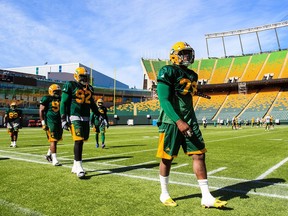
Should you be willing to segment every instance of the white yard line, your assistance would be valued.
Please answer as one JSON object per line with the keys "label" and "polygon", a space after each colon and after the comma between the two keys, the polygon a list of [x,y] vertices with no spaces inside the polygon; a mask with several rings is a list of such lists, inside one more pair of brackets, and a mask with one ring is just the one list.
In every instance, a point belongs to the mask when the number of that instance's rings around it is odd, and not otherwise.
{"label": "white yard line", "polygon": [[171,170],[173,169],[177,169],[181,167],[183,167],[189,165],[188,163],[184,163],[186,164],[181,164],[177,166],[173,166],[172,165]]}
{"label": "white yard line", "polygon": [[113,162],[111,163],[116,162],[126,160],[131,159],[129,158],[120,158],[122,159],[109,160],[109,163]]}
{"label": "white yard line", "polygon": [[44,216],[44,215],[40,213],[27,208],[21,207],[21,206],[14,203],[13,203],[0,199],[0,204],[1,206],[5,206],[9,208],[10,209],[15,210],[15,212],[21,212],[26,215],[40,216]]}
{"label": "white yard line", "polygon": [[221,171],[227,169],[227,167],[221,167],[215,170],[213,170],[207,173],[207,175],[211,175]]}
{"label": "white yard line", "polygon": [[274,171],[280,167],[288,161],[288,157],[286,158],[280,162],[269,169],[264,173],[256,178],[258,180],[265,178],[267,176]]}
{"label": "white yard line", "polygon": [[[228,184],[228,188],[222,187],[224,186],[219,187],[210,185],[209,187],[212,189],[216,190],[220,190],[233,192],[238,193],[249,194],[267,197],[272,197],[276,198],[287,199],[288,201],[288,195],[284,194],[284,195],[270,193],[266,192],[264,193],[259,191],[257,192],[252,191],[238,190],[229,188]],[[88,171],[92,171],[105,174],[111,174],[119,176],[125,176],[125,177],[141,179],[146,180],[159,182],[159,179],[157,177],[153,178],[154,177],[147,177],[143,172],[144,176],[140,175],[132,174],[117,172],[113,172],[113,168],[112,170],[97,170],[93,169],[89,168],[91,169],[85,169]],[[87,163],[87,165],[92,163],[106,166],[115,167],[124,167],[122,168],[128,167],[126,168],[133,167],[148,164],[155,162],[156,161],[149,161],[139,164],[138,164],[127,166],[122,166],[118,165],[101,163],[95,162],[91,162]],[[17,160],[42,164],[47,164],[52,165],[49,163],[36,160],[20,158],[20,157],[6,155],[2,155],[2,157],[5,157]],[[199,185],[197,184],[193,184],[185,182],[177,181],[172,181],[171,179],[170,183],[172,184],[188,186],[193,187],[199,187]],[[221,181],[220,184],[221,184],[228,181],[225,180],[229,179],[236,180],[232,178],[220,177],[216,177]],[[283,184],[273,184],[273,186],[281,187],[285,187],[287,185]],[[248,180],[241,179],[235,179],[241,182],[239,183],[246,183],[244,182]],[[148,172],[155,171],[152,169],[142,169],[140,170],[145,170]],[[66,165],[62,166],[71,169],[72,166]],[[186,173],[173,172],[173,173],[184,174]],[[211,176],[208,178],[217,178],[212,176]],[[268,186],[272,184],[267,183],[267,187]],[[216,170],[223,169],[224,168],[220,168]],[[259,182],[259,183],[264,184],[266,183]],[[257,180],[254,182],[257,183]],[[193,175],[195,174],[191,174],[189,175]],[[250,179],[248,182],[251,181]]]}

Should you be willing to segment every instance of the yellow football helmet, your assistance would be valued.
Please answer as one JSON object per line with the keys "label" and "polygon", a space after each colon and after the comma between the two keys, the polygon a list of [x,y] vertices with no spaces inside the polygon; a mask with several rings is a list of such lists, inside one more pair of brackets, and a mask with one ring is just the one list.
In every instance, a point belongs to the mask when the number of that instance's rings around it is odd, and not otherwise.
{"label": "yellow football helmet", "polygon": [[10,105],[10,108],[13,110],[15,110],[17,106],[16,102],[12,102]]}
{"label": "yellow football helmet", "polygon": [[97,106],[102,106],[104,102],[103,99],[99,98],[101,99],[98,99],[96,103],[97,103]]}
{"label": "yellow football helmet", "polygon": [[53,96],[54,97],[58,97],[58,99],[61,95],[61,90],[60,86],[56,84],[52,84],[49,88],[48,91],[49,95]]}
{"label": "yellow football helmet", "polygon": [[78,82],[83,85],[87,85],[88,83],[89,75],[87,71],[84,67],[79,67],[77,68],[76,69],[74,75],[74,79]]}
{"label": "yellow football helmet", "polygon": [[188,43],[184,42],[176,42],[172,47],[170,53],[170,60],[173,64],[182,65],[183,65],[187,67],[194,62],[195,54],[194,50]]}

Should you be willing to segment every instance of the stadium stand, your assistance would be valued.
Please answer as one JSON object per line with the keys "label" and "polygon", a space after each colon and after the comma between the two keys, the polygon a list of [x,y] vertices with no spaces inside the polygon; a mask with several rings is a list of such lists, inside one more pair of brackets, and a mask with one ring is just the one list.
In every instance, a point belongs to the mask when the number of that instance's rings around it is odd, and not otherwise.
{"label": "stadium stand", "polygon": [[256,93],[256,94],[243,111],[237,116],[241,118],[241,119],[245,119],[248,120],[254,118],[252,117],[257,118],[257,117],[262,118],[266,115],[268,111],[274,102],[280,90],[280,88],[268,88],[261,90]]}
{"label": "stadium stand", "polygon": [[270,112],[270,113],[276,121],[276,119],[282,120],[285,119],[288,119],[288,110],[287,112],[288,102],[287,100],[288,96],[288,89],[280,91],[275,102],[272,106]]}
{"label": "stadium stand", "polygon": [[269,53],[267,57],[267,60],[263,68],[257,76],[256,79],[257,80],[267,79],[278,78],[282,68],[284,62],[287,54],[287,50],[283,51],[276,52],[270,53]]}
{"label": "stadium stand", "polygon": [[231,58],[225,58],[223,59],[218,59],[214,62],[216,63],[215,70],[213,70],[209,84],[218,84],[228,82],[225,79],[231,68],[232,64],[232,60],[235,60]]}
{"label": "stadium stand", "polygon": [[268,54],[266,53],[263,54],[253,55],[249,64],[245,72],[241,78],[240,81],[244,81],[244,82],[248,81],[252,81],[256,80],[256,79],[264,64],[267,59]]}

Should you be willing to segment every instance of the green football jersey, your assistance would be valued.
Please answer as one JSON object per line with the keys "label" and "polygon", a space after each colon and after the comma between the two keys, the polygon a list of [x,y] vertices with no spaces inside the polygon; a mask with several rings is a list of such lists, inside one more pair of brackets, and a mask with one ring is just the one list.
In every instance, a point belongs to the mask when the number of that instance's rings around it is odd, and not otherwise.
{"label": "green football jersey", "polygon": [[48,95],[49,96],[43,96],[41,100],[40,99],[40,104],[41,104],[46,107],[45,108],[44,113],[45,111],[45,120],[46,124],[48,122],[50,123],[61,124],[60,111],[60,99],[58,99],[52,96]]}
{"label": "green football jersey", "polygon": [[9,107],[6,111],[6,113],[5,113],[7,117],[7,122],[20,122],[20,118],[22,117],[22,111],[19,109],[14,109],[14,110],[10,108]]}
{"label": "green football jersey", "polygon": [[93,98],[93,87],[90,85],[84,86],[77,82],[73,81],[68,81],[64,86],[62,92],[60,110],[61,117],[63,115],[70,116],[87,117],[89,122],[90,114],[90,108],[93,111],[97,112],[97,107]]}
{"label": "green football jersey", "polygon": [[[169,86],[170,91],[168,99],[173,108],[176,113],[182,120],[191,125],[192,122],[197,121],[194,110],[193,105],[193,93],[197,92],[197,87],[198,75],[194,71],[187,68],[182,68],[176,65],[166,65],[161,68],[158,74],[157,80],[158,84],[157,89],[159,88],[159,84],[161,85],[163,84]],[[160,103],[161,108],[159,117],[157,122],[162,122],[172,124],[176,123],[167,114],[164,110]],[[160,91],[157,90],[159,98],[161,98]]]}

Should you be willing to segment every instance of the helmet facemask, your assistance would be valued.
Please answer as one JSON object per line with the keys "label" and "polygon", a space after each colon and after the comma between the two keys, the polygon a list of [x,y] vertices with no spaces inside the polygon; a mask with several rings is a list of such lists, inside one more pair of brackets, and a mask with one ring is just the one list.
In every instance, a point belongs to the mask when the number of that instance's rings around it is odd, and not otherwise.
{"label": "helmet facemask", "polygon": [[54,90],[53,93],[53,97],[58,98],[62,97],[61,96],[61,90]]}
{"label": "helmet facemask", "polygon": [[193,49],[192,48],[190,49],[182,50],[178,52],[179,64],[182,65],[186,66],[187,67],[194,62],[195,54]]}
{"label": "helmet facemask", "polygon": [[78,82],[83,85],[87,85],[88,83],[88,76],[83,74],[81,74],[80,76],[79,74],[79,78]]}

